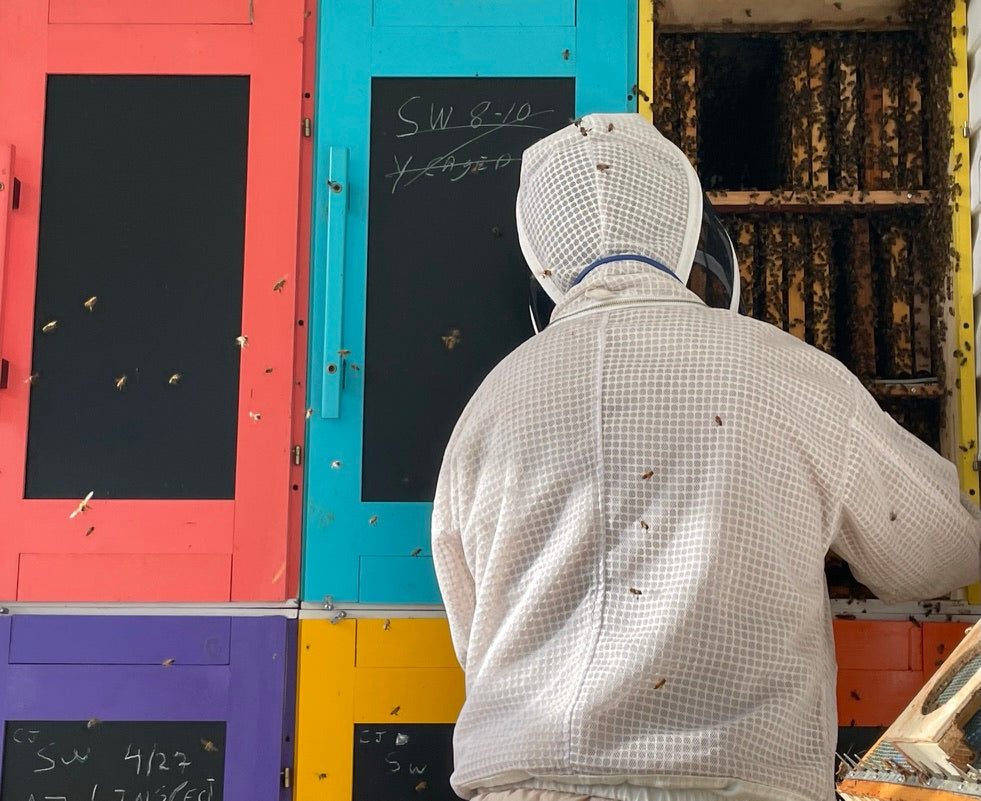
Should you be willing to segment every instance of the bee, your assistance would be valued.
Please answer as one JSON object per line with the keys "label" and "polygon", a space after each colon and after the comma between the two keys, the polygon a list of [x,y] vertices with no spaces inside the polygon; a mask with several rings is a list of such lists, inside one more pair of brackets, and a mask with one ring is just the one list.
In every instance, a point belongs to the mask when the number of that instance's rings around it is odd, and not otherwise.
{"label": "bee", "polygon": [[58,320],[51,320],[43,325],[41,329],[42,333],[46,333],[45,334],[53,332],[58,326]]}
{"label": "bee", "polygon": [[235,341],[239,347],[244,349],[248,344],[248,336],[244,334],[236,337]]}
{"label": "bee", "polygon": [[543,272],[542,274],[544,278],[551,278],[552,274],[551,270],[546,268]]}
{"label": "bee", "polygon": [[414,788],[416,792],[421,792],[425,791],[428,787],[428,783],[425,781],[420,781]]}
{"label": "bee", "polygon": [[94,532],[95,528],[95,526],[90,526],[86,531],[84,536],[88,537],[89,536]]}
{"label": "bee", "polygon": [[393,716],[397,716],[399,713],[401,707],[400,706],[396,706],[391,710],[390,715]]}
{"label": "bee", "polygon": [[331,462],[331,465],[330,465],[332,469],[339,469],[341,466],[341,461],[336,459]]}
{"label": "bee", "polygon": [[608,132],[612,132],[614,130],[614,126],[613,123],[609,123],[607,129]]}
{"label": "bee", "polygon": [[722,426],[723,422],[720,416],[716,415],[714,418],[714,421],[717,426]]}
{"label": "bee", "polygon": [[447,350],[452,350],[460,341],[460,333],[459,329],[452,329],[448,335],[440,337],[442,340]]}
{"label": "bee", "polygon": [[94,494],[94,491],[90,491],[81,502],[80,501],[75,509],[68,517],[73,520],[76,516],[85,512],[90,508],[89,503]]}
{"label": "bee", "polygon": [[210,753],[218,752],[218,749],[213,742],[205,738],[201,738],[200,741],[204,750]]}
{"label": "bee", "polygon": [[897,520],[897,513],[893,511],[891,511],[889,517],[890,521],[893,522]]}
{"label": "bee", "polygon": [[84,301],[83,305],[90,313],[93,312],[98,300],[97,296],[91,296],[85,301]]}
{"label": "bee", "polygon": [[642,595],[642,591],[636,588],[632,587],[629,590],[631,594],[636,595]]}
{"label": "bee", "polygon": [[663,687],[666,683],[666,679],[662,677],[656,680],[653,686],[654,689],[657,690]]}
{"label": "bee", "polygon": [[178,372],[171,375],[168,380],[168,384],[172,386],[178,385],[182,378],[182,374]]}
{"label": "bee", "polygon": [[261,413],[257,412],[254,412],[250,411],[249,416],[253,421],[257,422],[261,420]]}
{"label": "bee", "polygon": [[917,628],[921,628],[921,624],[914,615],[909,615],[908,618],[910,623],[911,623]]}
{"label": "bee", "polygon": [[162,666],[167,667],[171,666],[177,661],[173,658],[168,658],[164,660],[163,659]]}
{"label": "bee", "polygon": [[642,480],[648,480],[653,477],[654,473],[652,470],[646,470],[642,476]]}
{"label": "bee", "polygon": [[390,630],[391,626],[391,621],[390,619],[386,619],[383,623],[383,630],[387,631]]}
{"label": "bee", "polygon": [[115,386],[118,391],[123,391],[128,381],[128,378],[126,374],[123,374],[115,379]]}
{"label": "bee", "polygon": [[39,373],[33,373],[24,379],[24,383],[30,385],[34,385],[39,379]]}
{"label": "bee", "polygon": [[601,172],[607,171],[610,167],[610,165],[606,163],[596,163],[596,169]]}
{"label": "bee", "polygon": [[850,693],[851,698],[857,701],[861,700],[859,693],[853,689]]}
{"label": "bee", "polygon": [[312,407],[307,409],[305,413],[305,419],[309,419],[313,416],[314,412],[314,410]]}
{"label": "bee", "polygon": [[648,531],[650,527],[648,523],[644,520],[642,518],[639,522],[640,526],[643,530]]}
{"label": "bee", "polygon": [[359,372],[361,368],[360,367],[359,365],[355,363],[351,363],[350,367],[352,371]]}
{"label": "bee", "polygon": [[373,526],[377,523],[378,517],[377,515],[374,515],[369,518],[368,524]]}
{"label": "bee", "polygon": [[562,51],[562,56],[564,60],[569,60],[570,56],[570,50],[567,48]]}
{"label": "bee", "polygon": [[582,136],[584,137],[588,136],[588,130],[584,127],[580,125],[579,130]]}
{"label": "bee", "polygon": [[100,725],[102,721],[96,718],[92,718],[87,721],[86,726],[88,729],[92,729]]}
{"label": "bee", "polygon": [[284,276],[276,282],[273,287],[273,291],[278,292],[282,292],[283,288],[284,288],[287,281],[287,278]]}
{"label": "bee", "polygon": [[415,557],[419,556],[423,550],[419,547],[417,547],[411,552],[410,556]]}
{"label": "bee", "polygon": [[270,374],[273,372],[273,368],[271,367],[264,369],[265,374]]}
{"label": "bee", "polygon": [[345,357],[351,354],[349,349],[340,349],[339,348],[338,353],[341,357]]}

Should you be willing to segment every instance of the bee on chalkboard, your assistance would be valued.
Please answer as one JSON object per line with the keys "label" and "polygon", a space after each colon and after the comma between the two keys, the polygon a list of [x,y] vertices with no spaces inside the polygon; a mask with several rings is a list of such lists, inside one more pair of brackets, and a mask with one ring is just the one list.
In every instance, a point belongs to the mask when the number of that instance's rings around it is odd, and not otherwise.
{"label": "bee on chalkboard", "polygon": [[425,791],[428,787],[428,782],[424,781],[420,781],[414,788],[416,792],[421,792]]}
{"label": "bee on chalkboard", "polygon": [[83,307],[90,312],[94,312],[94,309],[98,301],[98,296],[91,296],[83,303]]}
{"label": "bee on chalkboard", "polygon": [[51,320],[43,325],[41,329],[42,333],[48,334],[54,331],[58,326],[58,320]]}
{"label": "bee on chalkboard", "polygon": [[200,738],[200,741],[205,752],[214,753],[219,752],[219,750],[212,741],[204,738]]}
{"label": "bee on chalkboard", "polygon": [[128,376],[125,374],[123,374],[115,379],[115,386],[118,391],[123,391],[128,381]]}

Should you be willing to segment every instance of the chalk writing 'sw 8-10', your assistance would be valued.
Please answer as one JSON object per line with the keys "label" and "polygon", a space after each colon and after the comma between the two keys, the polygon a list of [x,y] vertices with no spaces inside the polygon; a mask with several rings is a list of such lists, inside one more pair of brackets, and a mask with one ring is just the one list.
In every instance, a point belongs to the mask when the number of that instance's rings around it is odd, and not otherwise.
{"label": "chalk writing 'sw 8-10'", "polygon": [[[552,109],[535,111],[529,102],[514,102],[505,110],[503,104],[497,107],[490,100],[481,100],[470,108],[468,112],[457,116],[458,124],[454,124],[455,106],[429,103],[428,120],[420,115],[423,98],[419,95],[413,95],[404,101],[396,111],[401,131],[395,134],[396,139],[411,139],[428,134],[443,139],[449,138],[453,131],[467,131],[465,140],[427,161],[424,166],[412,166],[419,153],[408,153],[402,158],[393,153],[395,169],[384,177],[393,179],[390,193],[395,194],[400,187],[407,187],[424,177],[430,178],[445,175],[453,183],[488,170],[495,172],[521,160],[509,152],[494,152],[492,135],[503,130],[517,128],[546,130],[543,126],[535,125],[533,118],[552,113]],[[431,142],[433,137],[426,137],[420,144]],[[480,141],[479,148],[471,147]]]}

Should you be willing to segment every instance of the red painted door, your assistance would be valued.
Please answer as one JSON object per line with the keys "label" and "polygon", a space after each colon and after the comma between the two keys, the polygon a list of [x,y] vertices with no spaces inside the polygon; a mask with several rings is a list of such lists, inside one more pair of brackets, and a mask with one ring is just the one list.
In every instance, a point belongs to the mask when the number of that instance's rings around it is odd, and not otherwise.
{"label": "red painted door", "polygon": [[220,601],[277,600],[296,595],[294,546],[287,532],[291,485],[291,401],[296,320],[297,227],[302,103],[303,0],[177,0],[135,4],[128,0],[10,0],[0,5],[0,296],[0,355],[7,364],[7,382],[0,394],[0,599],[30,601]]}

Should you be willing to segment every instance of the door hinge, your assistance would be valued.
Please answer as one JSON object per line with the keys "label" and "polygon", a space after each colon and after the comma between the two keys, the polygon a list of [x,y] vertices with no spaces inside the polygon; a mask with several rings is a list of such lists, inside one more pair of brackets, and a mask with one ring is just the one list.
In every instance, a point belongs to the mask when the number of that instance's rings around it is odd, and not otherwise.
{"label": "door hinge", "polygon": [[307,138],[311,137],[312,133],[312,121],[310,117],[304,117],[302,120],[303,137]]}
{"label": "door hinge", "polygon": [[290,767],[284,767],[281,773],[282,784],[283,788],[289,789],[291,785],[290,772]]}
{"label": "door hinge", "polygon": [[298,466],[302,464],[302,445],[295,445],[293,449],[293,458],[294,464]]}

